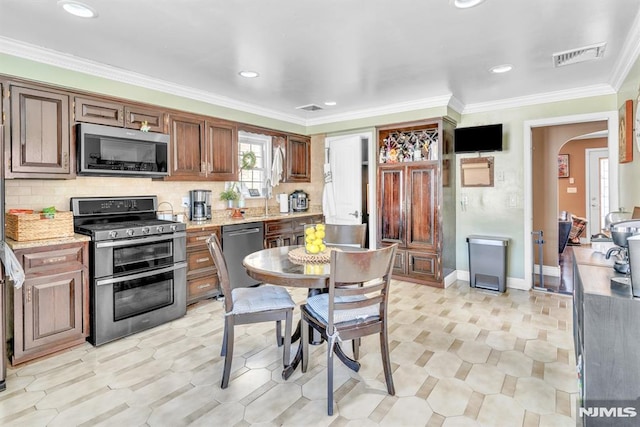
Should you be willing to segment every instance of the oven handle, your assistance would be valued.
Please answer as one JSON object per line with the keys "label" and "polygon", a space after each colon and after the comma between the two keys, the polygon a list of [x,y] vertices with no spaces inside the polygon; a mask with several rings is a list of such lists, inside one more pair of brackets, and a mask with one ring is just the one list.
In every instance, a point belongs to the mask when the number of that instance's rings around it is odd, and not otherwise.
{"label": "oven handle", "polygon": [[138,279],[168,272],[184,268],[186,268],[187,264],[186,262],[178,262],[171,266],[160,269],[153,270],[135,274],[113,278],[98,280],[96,282],[96,286],[100,286],[107,285],[128,280],[134,280]]}
{"label": "oven handle", "polygon": [[96,248],[118,247],[127,246],[132,246],[133,244],[154,242],[166,240],[170,240],[176,238],[182,237],[186,237],[186,232],[178,232],[171,234],[165,234],[156,236],[152,236],[136,239],[135,240],[129,239],[125,239],[116,241],[96,242]]}

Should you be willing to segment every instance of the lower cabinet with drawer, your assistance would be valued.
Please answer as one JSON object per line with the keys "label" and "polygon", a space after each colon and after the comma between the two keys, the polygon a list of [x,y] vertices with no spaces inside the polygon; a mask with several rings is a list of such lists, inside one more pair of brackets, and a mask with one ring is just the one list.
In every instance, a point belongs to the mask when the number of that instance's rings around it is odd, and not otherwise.
{"label": "lower cabinet with drawer", "polygon": [[216,267],[211,257],[207,246],[206,241],[213,233],[220,237],[220,227],[216,226],[201,226],[203,227],[189,228],[187,231],[187,304],[192,304],[201,300],[216,297],[221,294]]}
{"label": "lower cabinet with drawer", "polygon": [[16,249],[15,253],[25,272],[25,281],[21,288],[12,288],[8,300],[13,313],[13,350],[11,358],[12,364],[18,364],[84,343],[89,333],[88,247],[87,242],[78,242],[21,249]]}
{"label": "lower cabinet with drawer", "polygon": [[308,224],[315,224],[323,222],[323,215],[314,215],[291,219],[282,219],[265,221],[265,248],[269,248],[294,245],[304,245],[304,226]]}

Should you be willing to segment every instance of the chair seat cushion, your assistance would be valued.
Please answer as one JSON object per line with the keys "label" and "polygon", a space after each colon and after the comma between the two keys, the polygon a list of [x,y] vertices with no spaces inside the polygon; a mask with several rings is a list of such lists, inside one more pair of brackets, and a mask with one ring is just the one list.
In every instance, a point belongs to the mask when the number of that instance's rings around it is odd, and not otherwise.
{"label": "chair seat cushion", "polygon": [[247,288],[236,288],[232,289],[233,311],[227,314],[235,314],[252,313],[282,309],[293,309],[295,304],[286,288],[270,285],[262,285],[262,286]]}
{"label": "chair seat cushion", "polygon": [[[340,323],[354,321],[363,321],[372,318],[379,318],[379,305],[372,305],[370,306],[348,310],[334,310],[334,323]],[[326,292],[311,297],[307,299],[307,307],[315,314],[317,318],[328,324],[328,300],[329,296]],[[336,302],[351,302],[361,300],[364,298],[357,296],[337,296],[335,299]]]}

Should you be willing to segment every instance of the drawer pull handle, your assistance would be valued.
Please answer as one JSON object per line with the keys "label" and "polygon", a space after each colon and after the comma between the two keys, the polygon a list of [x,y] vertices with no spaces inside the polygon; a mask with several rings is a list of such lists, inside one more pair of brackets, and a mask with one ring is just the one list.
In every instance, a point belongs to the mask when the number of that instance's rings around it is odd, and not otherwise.
{"label": "drawer pull handle", "polygon": [[195,261],[198,263],[205,262],[209,261],[209,258],[200,258]]}
{"label": "drawer pull handle", "polygon": [[211,284],[207,283],[207,284],[200,285],[199,284],[198,289],[205,289],[212,286]]}
{"label": "drawer pull handle", "polygon": [[197,237],[196,240],[199,241],[205,240],[209,238],[209,236],[199,236],[201,237]]}

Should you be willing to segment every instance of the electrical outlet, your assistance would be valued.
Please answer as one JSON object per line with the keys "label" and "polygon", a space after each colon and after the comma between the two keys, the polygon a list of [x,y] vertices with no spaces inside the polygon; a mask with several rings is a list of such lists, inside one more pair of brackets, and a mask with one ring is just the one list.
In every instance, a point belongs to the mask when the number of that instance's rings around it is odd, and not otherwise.
{"label": "electrical outlet", "polygon": [[496,173],[497,177],[497,181],[501,182],[504,181],[505,177],[504,176],[504,171],[497,171]]}
{"label": "electrical outlet", "polygon": [[190,199],[187,195],[186,197],[182,197],[182,207],[188,208],[190,204]]}

